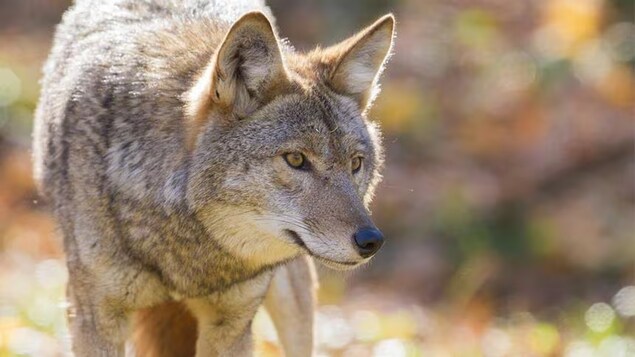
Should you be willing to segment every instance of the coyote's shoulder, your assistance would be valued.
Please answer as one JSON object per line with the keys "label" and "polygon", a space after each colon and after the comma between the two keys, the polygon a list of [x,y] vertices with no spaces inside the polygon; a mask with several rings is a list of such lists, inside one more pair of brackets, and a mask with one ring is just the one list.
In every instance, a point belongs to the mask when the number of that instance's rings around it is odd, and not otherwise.
{"label": "coyote's shoulder", "polygon": [[[343,269],[366,263],[382,244],[383,238],[370,219],[368,209],[383,160],[379,129],[365,114],[376,93],[376,82],[391,48],[394,22],[392,15],[384,17],[347,40],[326,48],[298,54],[280,41],[268,8],[261,1],[77,0],[58,27],[52,52],[45,66],[41,97],[36,113],[33,148],[35,176],[41,190],[49,200],[62,231],[69,270],[69,295],[74,352],[79,356],[122,355],[129,325],[139,316],[142,347],[160,354],[160,340],[169,341],[170,330],[147,328],[147,324],[176,319],[186,325],[198,322],[198,337],[195,348],[198,355],[241,355],[249,353],[249,324],[257,307],[264,303],[273,317],[289,355],[310,355],[312,336],[296,332],[311,330],[314,279],[309,256],[331,267]],[[179,314],[181,310],[193,315],[195,320]],[[281,312],[280,305],[294,314]]]}
{"label": "coyote's shoulder", "polygon": [[[38,115],[47,119],[36,121],[36,140],[47,135],[46,142],[35,145],[35,167],[36,177],[46,193],[57,171],[64,169],[58,165],[47,168],[46,150],[65,151],[56,144],[55,133],[46,132],[53,128],[60,137],[64,126],[73,126],[72,120],[86,121],[96,118],[91,128],[95,131],[101,130],[104,102],[113,113],[108,114],[122,117],[135,131],[119,131],[115,134],[143,139],[148,151],[154,152],[156,160],[165,160],[160,154],[167,149],[178,152],[178,142],[165,143],[179,140],[179,133],[183,128],[183,94],[191,87],[195,77],[208,62],[233,21],[248,10],[269,11],[260,1],[237,1],[228,6],[198,1],[139,1],[133,0],[112,2],[80,0],[65,14],[63,23],[59,25],[53,50],[45,67],[43,82],[44,87],[53,89],[54,93],[44,92],[38,110]],[[121,183],[134,186],[136,175],[126,175],[129,167],[111,167],[112,171],[122,177]],[[80,101],[84,117],[66,116],[75,103]],[[174,136],[160,136],[154,129],[175,131]],[[41,128],[47,121],[50,128]],[[154,171],[153,175],[160,174],[166,171]],[[102,135],[96,138],[102,140],[108,139]],[[153,166],[158,164],[147,162]]]}

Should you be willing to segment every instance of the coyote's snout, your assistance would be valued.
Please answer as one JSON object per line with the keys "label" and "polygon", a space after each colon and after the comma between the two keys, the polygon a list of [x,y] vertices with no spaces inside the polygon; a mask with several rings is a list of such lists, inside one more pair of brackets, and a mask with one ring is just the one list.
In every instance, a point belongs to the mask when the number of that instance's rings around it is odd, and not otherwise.
{"label": "coyote's snout", "polygon": [[[329,183],[322,183],[321,189],[313,202],[308,201],[306,207],[298,204],[297,217],[291,215],[279,216],[280,225],[293,242],[307,253],[330,267],[345,269],[354,267],[370,259],[379,249],[383,243],[383,235],[373,224],[355,191],[348,193],[348,200],[346,191],[338,192],[337,189],[326,187]],[[343,183],[347,183],[347,175],[342,175]],[[328,196],[328,190],[333,190],[333,197]],[[303,217],[299,216],[302,211]],[[353,185],[348,181],[349,186]]]}
{"label": "coyote's snout", "polygon": [[72,311],[70,322],[74,353],[79,356],[122,356],[132,323],[139,356],[250,355],[250,324],[257,308],[263,303],[272,317],[288,356],[311,356],[314,299],[312,257],[331,267],[345,269],[367,262],[383,245],[383,236],[370,219],[368,207],[380,175],[383,158],[379,129],[365,115],[377,92],[377,80],[392,46],[394,18],[388,15],[341,43],[300,54],[278,38],[268,8],[258,1],[207,2],[198,0],[169,1],[165,0],[105,2],[77,0],[58,28],[53,50],[45,69],[41,99],[37,110],[34,137],[35,175],[43,194],[50,199],[62,231],[70,275],[68,293]]}

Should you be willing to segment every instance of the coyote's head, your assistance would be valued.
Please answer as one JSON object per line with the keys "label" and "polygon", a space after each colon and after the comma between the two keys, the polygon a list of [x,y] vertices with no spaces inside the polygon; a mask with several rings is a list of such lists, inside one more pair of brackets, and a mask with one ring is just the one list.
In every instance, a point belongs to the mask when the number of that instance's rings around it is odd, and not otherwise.
{"label": "coyote's head", "polygon": [[380,177],[379,170],[383,160],[379,129],[364,116],[377,91],[377,79],[392,47],[394,20],[391,15],[384,16],[369,27],[339,44],[323,49],[318,48],[306,54],[296,54],[280,42],[271,24],[263,14],[255,12],[244,15],[231,27],[209,63],[187,95],[189,123],[186,137],[192,151],[192,171],[189,178],[188,201],[206,227],[226,249],[254,264],[271,264],[305,252],[330,266],[338,268],[352,267],[367,261],[382,245],[383,237],[369,217],[368,206]]}

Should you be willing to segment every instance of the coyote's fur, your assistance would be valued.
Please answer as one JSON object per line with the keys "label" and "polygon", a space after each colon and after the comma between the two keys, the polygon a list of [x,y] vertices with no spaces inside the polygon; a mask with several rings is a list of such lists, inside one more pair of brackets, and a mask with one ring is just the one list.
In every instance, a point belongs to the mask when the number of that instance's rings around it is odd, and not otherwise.
{"label": "coyote's fur", "polygon": [[392,46],[394,19],[389,14],[340,44],[299,54],[278,37],[267,6],[258,1],[170,0],[77,0],[57,29],[53,50],[45,67],[34,132],[34,171],[41,193],[49,199],[62,232],[69,271],[68,296],[73,351],[78,356],[124,356],[126,341],[135,340],[138,356],[238,356],[251,354],[250,323],[258,307],[264,304],[273,319],[287,356],[311,356],[314,294],[313,258],[333,268],[348,268],[367,262],[382,244],[382,237],[371,221],[367,208],[378,180],[382,157],[378,128],[364,116],[376,92],[376,81]]}

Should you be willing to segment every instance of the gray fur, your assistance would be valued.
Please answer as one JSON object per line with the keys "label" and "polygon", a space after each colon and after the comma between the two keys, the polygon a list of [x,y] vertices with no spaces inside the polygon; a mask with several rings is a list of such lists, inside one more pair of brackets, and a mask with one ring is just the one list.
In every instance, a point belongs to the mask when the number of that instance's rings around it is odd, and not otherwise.
{"label": "gray fur", "polygon": [[[366,208],[378,179],[382,158],[378,129],[363,116],[364,107],[356,99],[337,92],[317,73],[325,63],[305,60],[282,45],[291,88],[281,95],[254,95],[256,106],[246,115],[218,118],[212,113],[197,134],[194,148],[187,148],[187,93],[195,86],[233,22],[247,11],[258,10],[273,18],[262,2],[136,0],[102,1],[80,0],[65,15],[55,35],[54,47],[45,68],[34,133],[35,174],[43,195],[49,198],[62,231],[70,275],[69,294],[74,351],[79,356],[122,356],[131,312],[176,298],[185,300],[202,324],[209,309],[220,309],[239,297],[248,306],[257,307],[264,298],[270,279],[284,264],[308,252],[330,266],[356,265],[366,261],[357,255],[350,239],[359,227],[372,226]],[[241,335],[256,309],[244,307],[245,317],[236,318],[235,325],[199,338],[199,350],[216,355],[228,351],[248,354],[248,336]],[[281,155],[290,151],[304,151],[312,164],[311,172],[298,172],[287,166]],[[351,154],[363,154],[363,170],[354,176],[350,171]],[[237,345],[203,347],[221,341],[219,336],[236,339]],[[302,241],[300,245],[284,231],[293,229]]]}

